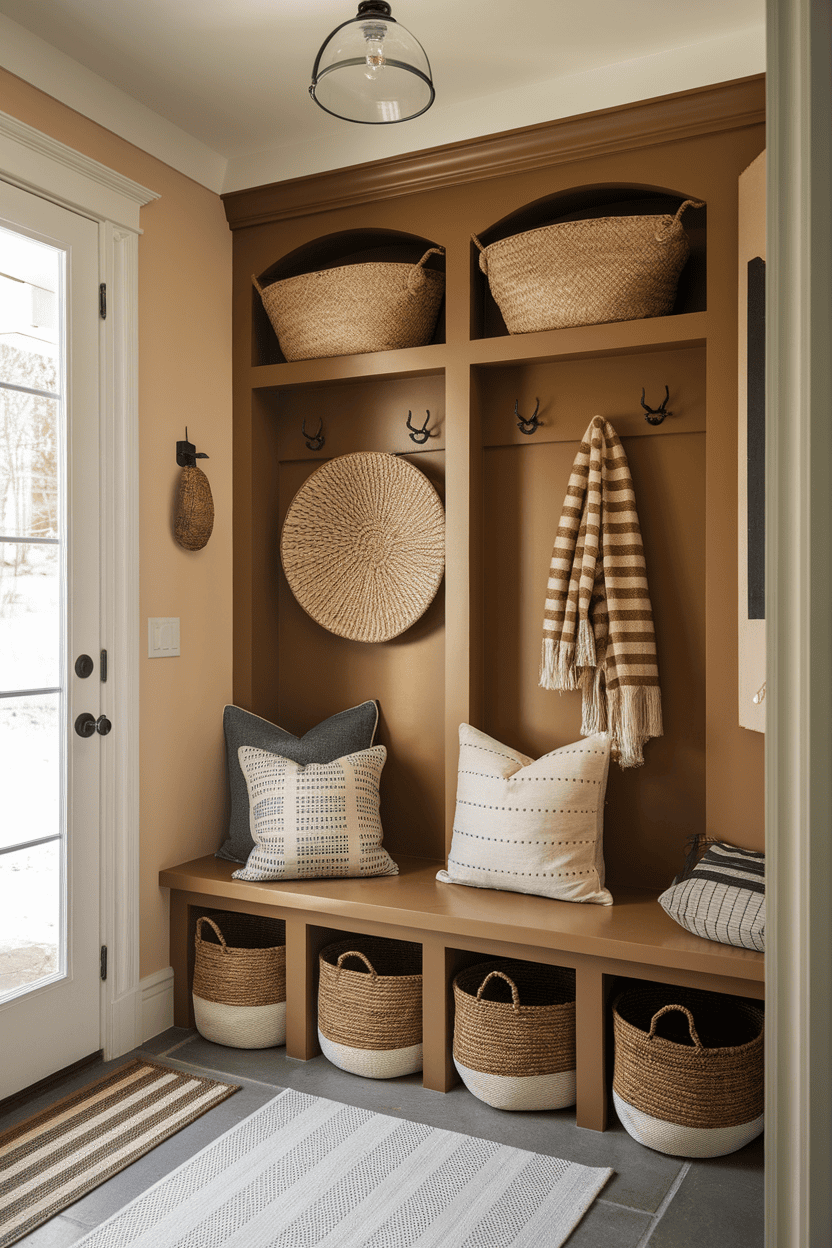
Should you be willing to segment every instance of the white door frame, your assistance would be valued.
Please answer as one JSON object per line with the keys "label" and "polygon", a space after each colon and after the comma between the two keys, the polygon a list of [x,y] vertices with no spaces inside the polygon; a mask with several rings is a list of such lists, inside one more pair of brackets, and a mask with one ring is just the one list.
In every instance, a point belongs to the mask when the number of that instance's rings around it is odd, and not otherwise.
{"label": "white door frame", "polygon": [[768,637],[766,768],[768,907],[767,975],[766,1242],[769,1248],[808,1248],[829,1244],[832,1224],[832,916],[832,774],[832,315],[832,10],[827,0],[767,0],[768,49],[767,322],[767,496],[766,609]]}
{"label": "white door frame", "polygon": [[101,992],[101,1042],[105,1058],[117,1057],[142,1041],[139,975],[139,659],[140,653],[138,520],[138,244],[140,207],[159,197],[146,188],[6,114],[0,112],[0,178],[99,222],[99,282],[106,284],[107,316],[100,320],[101,506],[102,537],[101,584],[101,644],[108,652],[109,679],[102,693],[102,706],[115,728],[102,755],[101,812],[101,942],[108,946],[108,973]]}

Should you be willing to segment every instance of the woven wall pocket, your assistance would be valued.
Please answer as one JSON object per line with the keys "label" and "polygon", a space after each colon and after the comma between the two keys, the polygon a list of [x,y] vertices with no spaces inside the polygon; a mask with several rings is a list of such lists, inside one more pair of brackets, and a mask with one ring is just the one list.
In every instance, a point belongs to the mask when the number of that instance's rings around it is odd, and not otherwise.
{"label": "woven wall pocket", "polygon": [[433,334],[445,288],[445,274],[425,267],[431,255],[445,255],[442,247],[430,247],[416,264],[375,262],[350,265],[299,275],[262,286],[255,275],[251,276],[287,361],[390,350],[428,344]]}
{"label": "woven wall pocket", "polygon": [[744,1001],[700,990],[656,986],[637,987],[623,992],[613,1004],[615,1053],[613,1097],[618,1116],[629,1134],[643,1144],[663,1153],[692,1157],[722,1156],[742,1147],[762,1132],[764,1123],[763,1042],[763,1010]]}
{"label": "woven wall pocket", "polygon": [[456,1068],[468,1090],[493,1107],[516,1110],[550,1110],[576,1103],[575,971],[504,959],[477,965],[458,973],[453,984],[455,1007],[453,1054]]}
{"label": "woven wall pocket", "polygon": [[[196,921],[193,999],[196,1028],[207,1040],[232,1047],[257,1049],[283,1044],[286,1036],[286,1004],[285,942],[275,945],[275,933],[280,930],[276,921],[252,915],[228,913],[222,916],[222,929],[209,916],[200,916]],[[215,938],[203,937],[204,924],[212,930]]]}
{"label": "woven wall pocket", "polygon": [[201,549],[207,544],[212,532],[214,520],[214,504],[208,479],[202,470],[193,464],[182,468],[179,480],[175,509],[174,535],[178,544],[185,549],[193,551]]}
{"label": "woven wall pocket", "polygon": [[318,1035],[323,1053],[336,1066],[368,1078],[392,1078],[422,1070],[422,968],[421,945],[365,936],[355,936],[328,946],[321,952],[319,962]]}
{"label": "woven wall pocket", "polygon": [[444,570],[444,508],[434,488],[423,473],[398,456],[378,452],[360,452],[333,459],[313,472],[291,502],[281,536],[281,556],[286,578],[297,601],[316,622],[338,636],[365,642],[385,642],[405,631],[423,615],[437,593]]}
{"label": "woven wall pocket", "polygon": [[699,201],[685,200],[675,214],[599,218],[564,222],[521,233],[484,246],[474,234],[473,240],[480,251],[480,269],[487,275],[491,291],[511,334],[666,315],[672,311],[679,276],[689,254],[689,243],[680,219],[687,206],[703,207]]}

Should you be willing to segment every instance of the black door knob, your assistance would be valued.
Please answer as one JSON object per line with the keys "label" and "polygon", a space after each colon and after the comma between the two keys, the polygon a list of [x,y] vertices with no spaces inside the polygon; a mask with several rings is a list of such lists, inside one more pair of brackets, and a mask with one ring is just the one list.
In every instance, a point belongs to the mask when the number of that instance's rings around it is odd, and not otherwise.
{"label": "black door knob", "polygon": [[76,659],[75,666],[75,671],[78,677],[84,679],[89,677],[92,673],[94,669],[94,661],[88,654],[82,654]]}
{"label": "black door knob", "polygon": [[81,714],[76,718],[75,725],[75,730],[78,735],[82,737],[89,737],[95,733],[96,729],[96,720],[91,714],[86,712]]}
{"label": "black door knob", "polygon": [[95,727],[98,733],[103,736],[107,735],[111,731],[112,725],[110,720],[102,713],[95,722]]}

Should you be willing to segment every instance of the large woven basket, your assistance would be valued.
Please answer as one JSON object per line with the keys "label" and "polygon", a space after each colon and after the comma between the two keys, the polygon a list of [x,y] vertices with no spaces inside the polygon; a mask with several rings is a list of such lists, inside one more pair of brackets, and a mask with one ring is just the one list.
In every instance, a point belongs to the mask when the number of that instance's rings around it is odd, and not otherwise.
{"label": "large woven basket", "polygon": [[286,278],[262,287],[256,276],[252,277],[287,361],[390,350],[428,344],[433,334],[445,288],[445,274],[424,267],[431,255],[444,255],[444,248],[431,247],[416,264],[378,262],[349,265]]}
{"label": "large woven basket", "polygon": [[689,243],[680,219],[687,206],[702,207],[698,201],[684,200],[676,214],[600,218],[563,222],[515,235],[484,247],[476,236],[471,236],[481,253],[479,263],[511,334],[600,323],[630,320],[665,315],[673,310],[679,276],[689,254]]}
{"label": "large woven basket", "polygon": [[436,595],[444,570],[444,511],[437,492],[424,474],[403,459],[382,452],[359,452],[333,459],[316,470],[301,487],[290,504],[281,536],[281,557],[287,580],[296,600],[317,623],[339,636],[368,643],[385,642],[403,632],[420,618]]}
{"label": "large woven basket", "polygon": [[330,945],[321,952],[318,1006],[318,1035],[323,1053],[337,1067],[369,1078],[392,1078],[422,1070],[422,962],[421,945],[358,935]]}
{"label": "large woven basket", "polygon": [[[284,1044],[286,1036],[286,1004],[285,943],[274,945],[276,921],[250,915],[229,913],[222,916],[222,930],[212,918],[202,915],[196,921],[193,999],[196,1028],[206,1039],[229,1047],[257,1049]],[[203,937],[203,928],[207,923],[216,939]]]}
{"label": "large woven basket", "polygon": [[570,970],[504,959],[464,969],[454,979],[455,1016],[453,1050],[455,1066],[467,1088],[477,1097],[495,1108],[518,1110],[545,1110],[562,1108],[576,1103],[575,978]]}
{"label": "large woven basket", "polygon": [[761,1134],[764,1125],[763,1010],[746,1002],[706,991],[655,986],[634,988],[621,994],[614,1003],[615,1056],[613,1094],[617,1114],[631,1137],[659,1152],[690,1157],[712,1157],[734,1152]]}

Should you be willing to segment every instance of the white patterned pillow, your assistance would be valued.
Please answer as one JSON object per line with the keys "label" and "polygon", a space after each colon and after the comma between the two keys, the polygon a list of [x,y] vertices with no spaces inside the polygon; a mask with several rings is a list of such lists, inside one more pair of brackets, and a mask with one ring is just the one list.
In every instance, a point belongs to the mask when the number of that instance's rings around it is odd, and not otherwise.
{"label": "white patterned pillow", "polygon": [[682,873],[658,899],[663,908],[674,920],[691,933],[720,943],[765,952],[765,910],[764,853],[743,850],[723,842],[712,842],[699,862]]}
{"label": "white patterned pillow", "polygon": [[603,811],[610,755],[608,738],[597,734],[553,751],[535,761],[493,739],[465,723],[460,728],[460,752],[456,811],[448,869],[438,873],[437,880],[477,887],[537,894],[561,900],[612,904],[613,899],[604,886]]}
{"label": "white patterned pillow", "polygon": [[386,747],[377,746],[349,754],[326,764],[309,764],[304,766],[282,756],[250,746],[240,746],[237,754],[248,787],[251,832],[254,845],[245,867],[232,873],[235,879],[258,881],[263,880],[398,875],[398,868],[383,847],[379,807],[379,784],[386,757]]}

